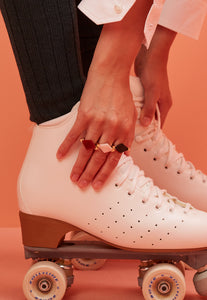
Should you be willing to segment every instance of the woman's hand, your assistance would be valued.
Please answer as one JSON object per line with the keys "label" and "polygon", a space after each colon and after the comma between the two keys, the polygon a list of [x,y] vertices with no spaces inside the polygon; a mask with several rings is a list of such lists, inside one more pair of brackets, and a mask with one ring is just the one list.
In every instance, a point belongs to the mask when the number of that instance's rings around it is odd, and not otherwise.
{"label": "woman's hand", "polygon": [[176,35],[176,33],[168,29],[158,25],[150,46],[147,50],[143,45],[141,48],[135,60],[134,69],[136,74],[140,79],[144,89],[144,105],[141,113],[140,120],[143,126],[148,126],[152,120],[155,114],[156,104],[158,103],[160,111],[161,117],[161,125],[163,125],[166,117],[170,108],[172,104],[172,100],[169,85],[167,70],[167,66],[169,51],[172,44]]}
{"label": "woman's hand", "polygon": [[[114,145],[123,144],[130,148],[134,137],[135,125],[137,114],[129,88],[129,81],[128,76],[121,78],[112,74],[101,74],[97,71],[90,71],[86,83],[81,99],[76,121],[59,149],[58,154],[65,155],[76,140],[85,132],[84,139],[91,140],[95,143]],[[109,153],[104,153],[100,150],[87,149],[82,145],[80,152],[72,170],[71,175],[71,180],[77,183],[80,188],[85,188],[91,183],[95,189],[100,189],[110,174],[116,166],[120,158],[121,154],[117,151]]]}
{"label": "woman's hand", "polygon": [[140,121],[143,126],[148,126],[151,122],[154,116],[155,116],[156,104],[158,104],[160,112],[161,118],[161,125],[163,126],[165,120],[170,108],[172,104],[172,99],[169,87],[168,77],[167,70],[167,63],[161,58],[153,56],[148,57],[146,48],[143,46],[137,57],[135,61],[135,74],[139,77],[144,89],[144,105],[141,112]]}
{"label": "woman's hand", "polygon": [[[61,145],[57,153],[58,158],[63,158],[76,140],[83,136],[87,140],[92,140],[94,143],[114,145],[124,144],[129,149],[134,137],[135,125],[137,114],[132,98],[129,86],[129,77],[131,66],[139,49],[144,36],[143,30],[146,17],[151,5],[151,1],[139,0],[133,6],[121,22],[105,24],[104,26],[95,51],[81,99],[77,117],[74,125]],[[87,149],[82,145],[77,159],[73,167],[71,174],[72,181],[77,183],[80,188],[86,188],[91,182],[95,190],[100,189],[116,166],[120,158],[121,154],[116,150],[107,154],[103,153],[101,150]]]}

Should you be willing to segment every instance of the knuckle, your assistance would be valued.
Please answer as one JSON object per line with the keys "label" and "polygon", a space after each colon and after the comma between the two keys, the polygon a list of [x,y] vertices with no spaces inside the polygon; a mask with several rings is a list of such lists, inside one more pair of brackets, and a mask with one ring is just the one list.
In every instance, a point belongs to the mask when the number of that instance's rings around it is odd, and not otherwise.
{"label": "knuckle", "polygon": [[93,162],[95,165],[99,165],[103,163],[105,161],[105,157],[107,156],[103,155],[105,154],[100,152],[96,154],[94,154],[93,158]]}
{"label": "knuckle", "polygon": [[118,126],[119,120],[118,122],[118,117],[115,115],[107,117],[106,121],[107,123],[110,127],[111,128],[117,128]]}
{"label": "knuckle", "polygon": [[144,88],[146,91],[151,93],[157,90],[157,86],[155,82],[151,80],[150,81],[148,80],[144,82]]}
{"label": "knuckle", "polygon": [[120,157],[120,155],[113,155],[109,156],[108,160],[111,167],[113,168],[118,164]]}
{"label": "knuckle", "polygon": [[79,176],[82,172],[83,168],[79,165],[80,166],[77,165],[73,167],[72,173],[75,174],[79,174]]}
{"label": "knuckle", "polygon": [[101,126],[103,124],[104,120],[104,116],[102,115],[98,115],[94,118],[93,122],[94,122],[96,126]]}
{"label": "knuckle", "polygon": [[106,172],[102,172],[97,176],[97,180],[103,182],[105,182],[107,179],[109,175],[110,174]]}
{"label": "knuckle", "polygon": [[87,152],[85,153],[81,152],[81,154],[80,152],[78,158],[73,167],[73,170],[78,170],[82,172],[82,171],[85,167],[90,157],[90,156]]}
{"label": "knuckle", "polygon": [[91,171],[87,171],[87,169],[84,173],[84,174],[81,179],[85,180],[89,182],[93,179],[94,175],[94,174],[91,169]]}
{"label": "knuckle", "polygon": [[82,168],[79,166],[74,166],[73,171],[72,173],[75,174],[80,174],[82,172]]}
{"label": "knuckle", "polygon": [[132,130],[133,126],[133,120],[131,119],[132,120],[126,119],[125,119],[122,124],[122,130],[126,133],[127,133]]}
{"label": "knuckle", "polygon": [[82,121],[86,122],[86,123],[90,121],[92,117],[90,110],[87,110],[79,109],[77,117],[77,119],[79,122]]}
{"label": "knuckle", "polygon": [[155,108],[157,100],[156,102],[155,98],[151,98],[153,99],[149,99],[145,100],[144,106],[145,110],[153,110]]}
{"label": "knuckle", "polygon": [[154,104],[150,103],[145,105],[144,114],[145,116],[149,116],[149,117],[153,116],[155,109],[155,108]]}

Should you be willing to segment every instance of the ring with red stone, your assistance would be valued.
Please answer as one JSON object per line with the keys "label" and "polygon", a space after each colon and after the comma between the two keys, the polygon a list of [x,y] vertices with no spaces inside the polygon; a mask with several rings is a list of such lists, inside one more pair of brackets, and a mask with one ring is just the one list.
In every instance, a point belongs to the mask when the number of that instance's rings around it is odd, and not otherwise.
{"label": "ring with red stone", "polygon": [[129,150],[129,148],[122,143],[119,144],[115,146],[112,147],[119,152],[120,153],[121,153],[125,152]]}
{"label": "ring with red stone", "polygon": [[114,152],[116,150],[120,153],[126,152],[130,149],[122,143],[119,144],[115,146],[115,145],[110,146],[108,143],[101,144],[97,143],[96,144],[91,140],[87,140],[83,138],[79,140],[84,146],[87,150],[100,150],[104,153]]}
{"label": "ring with red stone", "polygon": [[84,146],[87,150],[96,150],[96,146],[97,147],[95,143],[91,140],[87,140],[83,138],[81,138],[80,141]]}
{"label": "ring with red stone", "polygon": [[117,145],[118,146],[113,145],[111,146],[107,143],[103,144],[98,144],[97,143],[96,148],[95,150],[99,149],[103,152],[106,153],[110,152],[114,152],[116,150],[120,153],[121,153],[125,152],[129,150],[129,148],[123,144],[122,143]]}

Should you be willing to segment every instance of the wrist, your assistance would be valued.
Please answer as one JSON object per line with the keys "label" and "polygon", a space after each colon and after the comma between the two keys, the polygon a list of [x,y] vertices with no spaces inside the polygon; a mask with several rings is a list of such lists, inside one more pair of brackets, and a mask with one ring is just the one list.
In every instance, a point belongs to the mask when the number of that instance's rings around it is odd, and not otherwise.
{"label": "wrist", "polygon": [[114,74],[122,76],[129,75],[131,66],[138,50],[138,44],[137,36],[134,36],[129,39],[129,33],[126,31],[111,29],[112,26],[109,25],[105,25],[95,51],[91,65],[89,69],[97,71],[98,69],[100,73],[105,74]]}
{"label": "wrist", "polygon": [[93,83],[95,82],[98,84],[103,84],[109,86],[118,86],[122,85],[126,86],[129,85],[129,80],[130,70],[123,71],[123,69],[120,73],[117,69],[112,70],[106,66],[107,67],[101,66],[91,66],[89,70],[87,78],[87,82]]}
{"label": "wrist", "polygon": [[115,74],[123,77],[128,76],[130,72],[131,66],[134,60],[142,42],[144,37],[144,25],[147,14],[151,6],[151,1],[139,0],[141,1],[136,1],[125,17],[119,22],[117,22],[106,24],[104,26],[97,45],[96,48],[91,65],[91,70],[95,70],[99,69],[103,73]]}
{"label": "wrist", "polygon": [[150,57],[160,58],[163,59],[167,60],[168,58],[170,49],[173,42],[176,36],[176,32],[162,26],[158,25],[157,27],[150,46],[147,52],[147,56]]}

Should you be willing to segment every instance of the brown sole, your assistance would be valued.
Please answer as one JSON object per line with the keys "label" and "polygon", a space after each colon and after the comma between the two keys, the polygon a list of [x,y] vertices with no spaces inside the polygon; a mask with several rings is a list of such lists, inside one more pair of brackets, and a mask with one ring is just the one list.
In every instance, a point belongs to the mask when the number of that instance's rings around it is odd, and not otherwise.
{"label": "brown sole", "polygon": [[[68,223],[56,219],[45,217],[28,214],[24,213],[20,211],[19,213],[22,233],[22,237],[24,246],[35,247],[40,248],[38,247],[49,248],[57,248],[63,241],[66,234],[72,231],[83,231],[83,230]],[[192,252],[198,251],[207,250],[207,247],[203,248],[181,249],[172,249],[174,250],[168,249],[137,249],[118,246],[116,244],[110,243],[95,236],[93,236],[97,239],[104,242],[104,243],[112,246],[118,248],[129,251],[144,252],[149,252],[153,253],[160,252],[170,253],[175,252]],[[91,235],[90,233],[86,232],[87,233]]]}
{"label": "brown sole", "polygon": [[65,222],[58,220],[50,218],[27,214],[20,211],[19,213],[22,232],[23,245],[27,246],[36,247],[53,248],[57,248],[61,243],[64,240],[65,234],[71,231],[80,231],[79,229]]}

